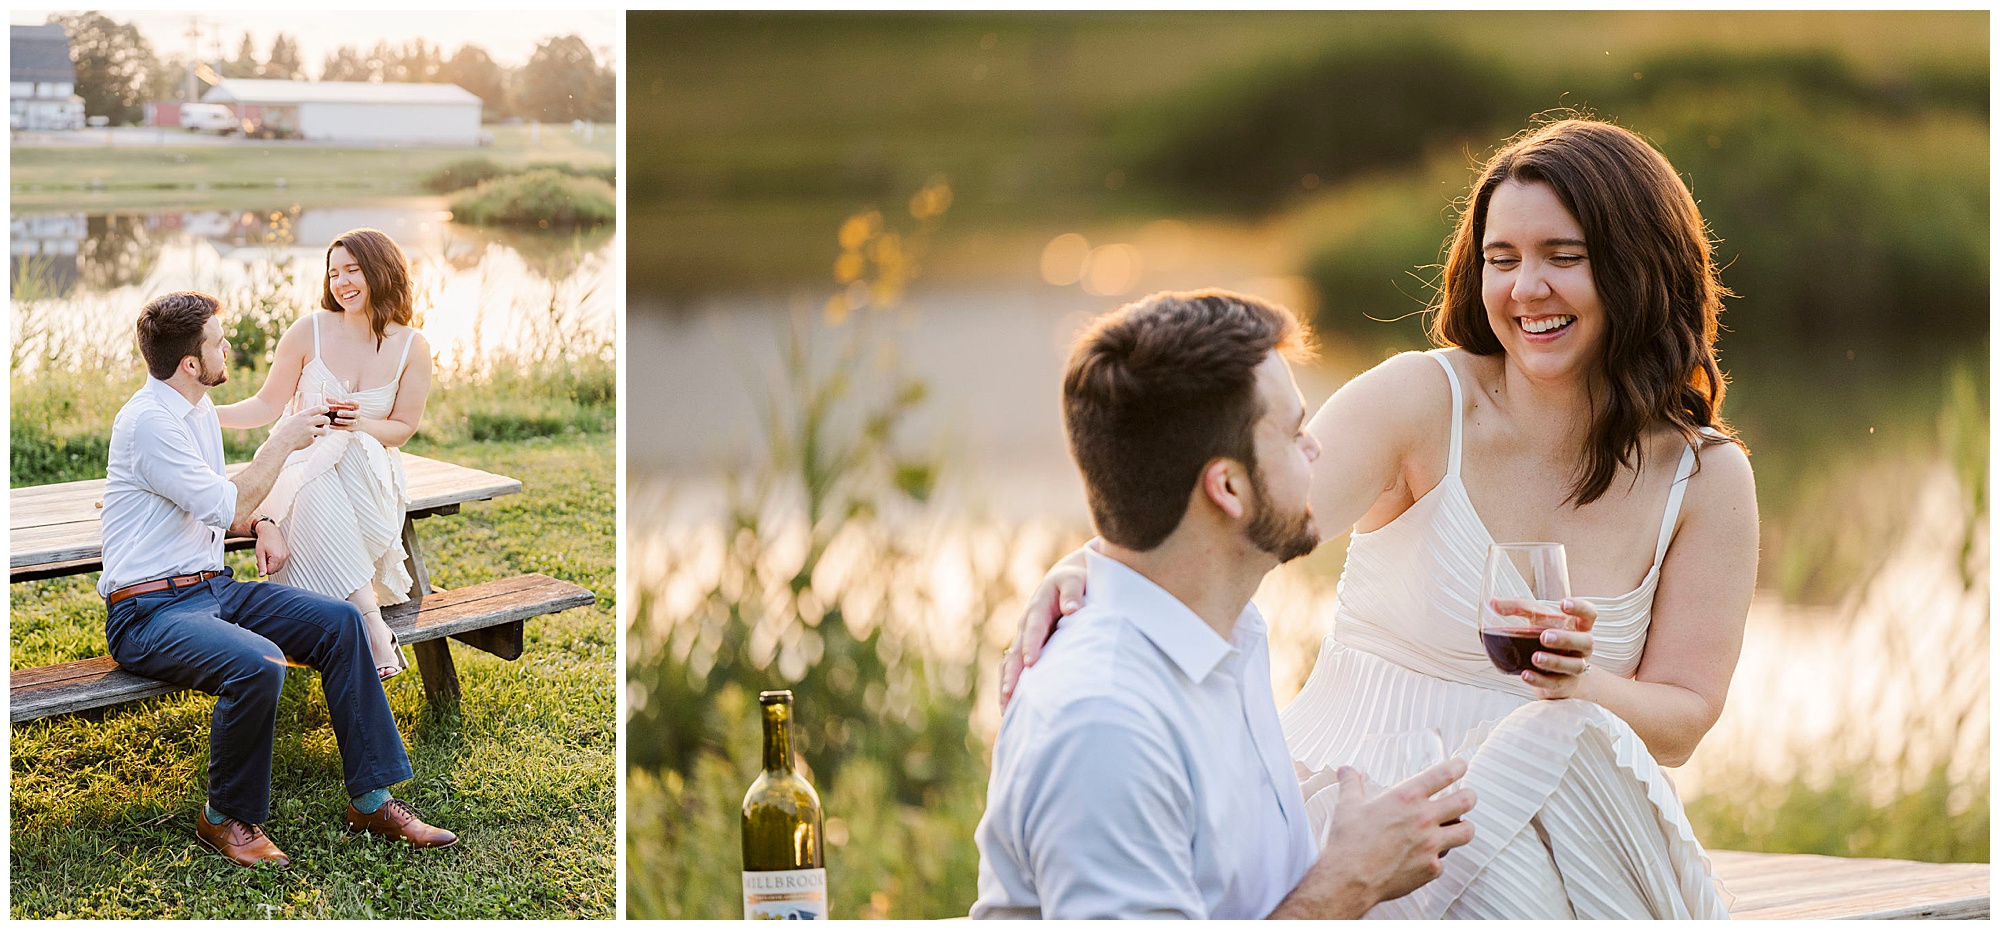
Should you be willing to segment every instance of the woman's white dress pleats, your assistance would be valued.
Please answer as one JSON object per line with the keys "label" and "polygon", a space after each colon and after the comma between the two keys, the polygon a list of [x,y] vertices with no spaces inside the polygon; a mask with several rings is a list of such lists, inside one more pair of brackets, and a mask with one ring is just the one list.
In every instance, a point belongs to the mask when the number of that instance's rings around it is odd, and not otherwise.
{"label": "woman's white dress pleats", "polygon": [[[1349,763],[1364,736],[1427,727],[1440,729],[1448,751],[1469,760],[1464,784],[1477,791],[1473,842],[1444,856],[1445,875],[1409,896],[1377,906],[1368,916],[1394,918],[1727,918],[1727,900],[1668,777],[1627,723],[1596,704],[1581,700],[1541,701],[1525,683],[1492,667],[1479,638],[1476,615],[1490,535],[1466,494],[1459,472],[1464,401],[1457,374],[1441,351],[1432,353],[1450,380],[1454,403],[1448,470],[1439,485],[1393,522],[1373,532],[1353,535],[1336,599],[1335,618],[1307,684],[1281,715],[1291,754],[1307,771]],[[1598,609],[1593,670],[1630,677],[1643,651],[1654,591],[1693,462],[1692,447],[1682,459],[1663,511],[1653,568],[1637,589],[1617,597],[1587,599]],[[1315,779],[1307,810],[1321,823],[1329,815],[1338,794]]]}
{"label": "woman's white dress pleats", "polygon": [[[378,603],[385,606],[407,601],[412,584],[401,539],[407,495],[399,449],[384,447],[375,437],[359,431],[329,429],[310,445],[289,455],[263,508],[278,521],[292,556],[283,570],[271,576],[270,580],[341,599],[372,583]],[[342,391],[319,355],[317,317],[314,318],[315,352],[301,375],[302,383],[332,381],[327,397],[354,402],[360,417],[383,419],[392,411],[415,331],[408,333],[395,379],[383,385],[353,392]]]}

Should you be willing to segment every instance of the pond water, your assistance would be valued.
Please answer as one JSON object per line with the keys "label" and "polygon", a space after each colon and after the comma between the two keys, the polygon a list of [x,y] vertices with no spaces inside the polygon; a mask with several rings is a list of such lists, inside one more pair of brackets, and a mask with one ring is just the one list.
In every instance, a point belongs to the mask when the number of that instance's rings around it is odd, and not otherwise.
{"label": "pond water", "polygon": [[[1736,359],[1728,413],[1750,442],[1758,473],[1764,552],[1744,647],[1725,715],[1676,781],[1691,796],[1743,775],[1820,780],[1836,769],[1873,768],[1878,792],[1944,764],[1956,779],[1985,779],[1990,742],[1988,523],[1985,511],[1984,345],[1943,352],[1939,364],[1894,369],[1856,365],[1854,353],[1831,360]],[[768,459],[767,398],[781,393],[787,341],[801,336],[822,369],[839,363],[841,345],[864,319],[872,347],[847,364],[857,383],[893,384],[889,373],[922,380],[930,392],[904,439],[941,457],[943,483],[930,505],[899,517],[894,531],[933,547],[932,565],[898,584],[925,590],[929,629],[911,632],[933,651],[970,662],[990,661],[1013,629],[1015,603],[988,617],[953,612],[992,564],[980,551],[1055,552],[1089,533],[1081,485],[1066,453],[1058,407],[1060,373],[1068,341],[1087,317],[1151,289],[1221,283],[1297,305],[1311,301],[1282,252],[1250,247],[1251,233],[1187,244],[1194,259],[1165,274],[1151,266],[1116,292],[1093,292],[1087,279],[1056,285],[1035,270],[1048,236],[1017,243],[990,239],[978,272],[932,274],[895,309],[830,325],[824,309],[831,284],[759,292],[636,298],[629,310],[627,406],[649,414],[628,419],[628,562],[637,589],[665,591],[648,623],[667,622],[721,560],[726,510],[740,485],[725,476]],[[1304,681],[1327,627],[1345,539],[1269,576],[1258,598],[1274,626],[1274,684],[1282,706]],[[1325,362],[1298,372],[1309,410],[1378,356],[1325,333]],[[1977,430],[1976,464],[1956,467],[1943,433]],[[1018,593],[1047,565],[1027,557],[1001,572]],[[1974,387],[1950,393],[1954,365]],[[865,572],[865,554],[851,567],[828,566],[835,574]]]}
{"label": "pond water", "polygon": [[377,227],[395,238],[411,260],[420,323],[445,369],[587,343],[607,344],[614,338],[619,307],[609,230],[581,236],[502,232],[452,223],[442,198],[418,197],[340,207],[104,213],[15,211],[10,218],[12,329],[16,358],[32,369],[38,359],[125,358],[133,354],[132,324],[146,299],[175,289],[201,290],[223,298],[226,312],[243,312],[264,304],[282,323],[318,306],[327,243],[347,229]]}

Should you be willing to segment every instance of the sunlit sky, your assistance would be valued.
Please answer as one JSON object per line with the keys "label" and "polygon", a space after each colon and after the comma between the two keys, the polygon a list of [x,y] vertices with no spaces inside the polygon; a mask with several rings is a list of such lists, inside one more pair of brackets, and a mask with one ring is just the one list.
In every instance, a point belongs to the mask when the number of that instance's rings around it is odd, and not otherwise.
{"label": "sunlit sky", "polygon": [[[190,23],[198,24],[200,55],[211,60],[219,41],[222,58],[233,58],[246,31],[251,34],[259,57],[267,56],[273,37],[281,31],[297,40],[307,76],[316,79],[326,56],[344,44],[366,51],[381,40],[397,45],[419,38],[441,47],[447,57],[465,42],[480,45],[503,67],[524,65],[540,41],[557,35],[578,34],[597,54],[601,65],[608,56],[615,62],[622,50],[621,32],[624,14],[621,10],[404,12],[348,12],[335,9],[305,10],[227,10],[196,13],[134,10],[105,10],[114,21],[135,23],[159,56],[188,53]],[[47,21],[48,10],[15,10],[10,13],[11,24],[41,24]]]}

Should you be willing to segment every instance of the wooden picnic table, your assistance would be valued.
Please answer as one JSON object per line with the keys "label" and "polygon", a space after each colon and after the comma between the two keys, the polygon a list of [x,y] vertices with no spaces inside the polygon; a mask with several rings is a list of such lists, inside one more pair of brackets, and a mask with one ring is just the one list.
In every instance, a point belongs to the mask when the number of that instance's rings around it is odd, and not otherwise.
{"label": "wooden picnic table", "polygon": [[[409,602],[384,608],[383,617],[414,652],[428,699],[457,699],[459,686],[447,639],[453,639],[510,660],[522,654],[525,619],[595,602],[594,593],[573,584],[534,573],[443,592],[433,588],[415,527],[415,520],[458,512],[462,504],[521,492],[518,479],[402,452],[408,496],[402,539],[413,584]],[[10,489],[10,581],[17,583],[101,570],[103,479]],[[107,656],[10,673],[10,721],[17,722],[99,708],[181,689],[123,671]],[[224,543],[229,550],[253,547],[250,537],[232,537]],[[232,477],[248,463],[227,466]]]}
{"label": "wooden picnic table", "polygon": [[[101,521],[104,479],[10,489],[10,581],[17,582],[95,571],[101,569],[102,543]],[[403,452],[402,460],[407,479],[408,519],[456,513],[461,503],[520,493],[522,483],[516,479]],[[248,537],[234,537],[225,544],[231,549],[250,548],[255,541]],[[249,463],[227,465],[227,474],[234,476]]]}
{"label": "wooden picnic table", "polygon": [[1988,919],[1990,912],[1990,864],[1939,863],[1797,854],[1773,854],[1709,849],[1708,854],[1725,887],[1736,896],[1730,915],[1737,919]]}

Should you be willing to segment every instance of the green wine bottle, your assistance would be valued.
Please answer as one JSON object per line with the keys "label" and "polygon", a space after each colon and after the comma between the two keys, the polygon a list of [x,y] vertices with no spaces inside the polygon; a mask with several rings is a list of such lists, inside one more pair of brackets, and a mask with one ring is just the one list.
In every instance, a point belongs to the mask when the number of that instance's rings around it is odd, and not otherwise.
{"label": "green wine bottle", "polygon": [[742,847],[744,904],[746,919],[828,919],[823,843],[823,815],[817,794],[809,782],[796,771],[791,743],[792,693],[788,691],[764,691],[760,696],[764,728],[763,771],[749,789],[742,804]]}

